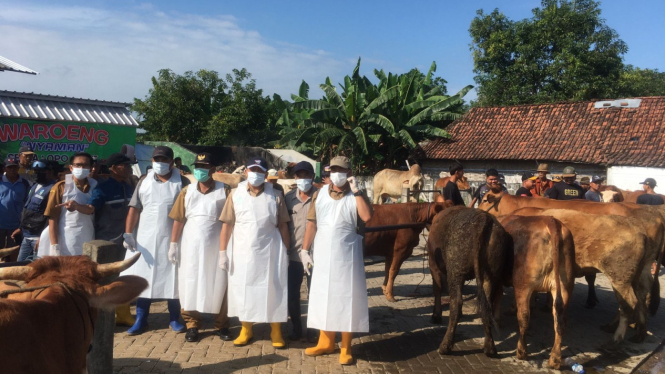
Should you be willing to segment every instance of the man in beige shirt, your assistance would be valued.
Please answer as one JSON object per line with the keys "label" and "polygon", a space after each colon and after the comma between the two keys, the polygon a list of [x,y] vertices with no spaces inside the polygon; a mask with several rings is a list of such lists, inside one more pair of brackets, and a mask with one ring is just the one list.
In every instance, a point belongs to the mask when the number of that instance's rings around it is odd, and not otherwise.
{"label": "man in beige shirt", "polygon": [[[304,275],[306,272],[308,289],[310,285],[312,268],[305,270],[299,256],[299,252],[302,248],[307,222],[308,211],[312,202],[312,196],[319,190],[313,186],[314,171],[313,166],[308,162],[303,161],[295,165],[294,170],[296,184],[297,188],[292,190],[286,194],[285,200],[291,220],[288,225],[290,234],[289,262],[288,273],[288,306],[289,316],[293,325],[293,329],[289,336],[290,341],[298,341],[302,336],[301,309],[300,300],[300,291]],[[308,329],[307,337],[310,342],[315,342],[318,334],[314,329]]]}
{"label": "man in beige shirt", "polygon": [[[253,338],[252,328],[254,323],[271,323],[271,339],[273,347],[280,349],[287,347],[281,335],[281,323],[287,322],[287,252],[290,240],[288,225],[290,219],[282,193],[274,189],[270,183],[265,183],[268,162],[261,158],[256,158],[249,161],[245,172],[247,180],[231,191],[224,206],[220,219],[223,223],[220,240],[219,268],[229,271],[228,302],[229,316],[237,316],[241,322],[242,328],[238,337],[234,342],[234,346],[246,346]],[[232,259],[227,256],[227,248],[233,234]]]}

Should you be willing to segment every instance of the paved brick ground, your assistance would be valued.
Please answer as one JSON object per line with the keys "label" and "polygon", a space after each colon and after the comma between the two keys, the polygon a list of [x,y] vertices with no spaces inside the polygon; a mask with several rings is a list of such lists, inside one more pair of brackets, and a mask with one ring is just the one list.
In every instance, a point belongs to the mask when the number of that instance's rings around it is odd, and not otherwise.
{"label": "paved brick ground", "polygon": [[[197,343],[184,342],[184,334],[176,334],[167,329],[168,315],[165,302],[154,303],[149,320],[150,330],[141,336],[131,337],[124,332],[127,328],[117,328],[115,336],[114,373],[324,373],[332,372],[365,373],[478,373],[555,372],[545,367],[553,339],[551,314],[534,308],[527,342],[531,356],[529,362],[514,359],[517,327],[515,315],[504,315],[500,334],[495,337],[500,357],[491,359],[482,354],[483,331],[475,312],[475,287],[472,283],[464,287],[464,316],[458,329],[454,355],[442,357],[436,352],[445,332],[445,327],[428,323],[433,303],[431,281],[428,269],[423,273],[423,250],[418,249],[404,265],[396,283],[395,292],[397,303],[387,302],[380,289],[383,278],[383,263],[368,262],[366,268],[370,313],[370,333],[357,336],[353,342],[356,365],[342,367],[338,362],[338,354],[313,358],[304,355],[304,349],[312,344],[304,342],[291,343],[288,350],[274,350],[269,341],[269,325],[257,325],[254,332],[255,340],[250,346],[238,348],[214,335],[211,318],[207,318],[201,341]],[[659,362],[662,353],[649,356],[665,338],[665,311],[661,310],[649,322],[650,335],[645,343],[635,344],[626,341],[617,352],[609,353],[600,351],[600,346],[612,336],[599,330],[600,325],[611,320],[617,308],[616,300],[604,278],[599,275],[597,291],[601,304],[593,310],[583,308],[587,287],[583,281],[578,281],[569,310],[569,322],[564,341],[563,355],[584,364],[588,373],[629,373],[644,362],[637,371],[647,373],[656,373],[665,369]],[[503,304],[504,311],[509,307],[512,291],[507,289]],[[238,322],[234,320],[233,333],[239,332]],[[444,323],[447,322],[447,308],[444,303]],[[283,327],[285,337],[290,326],[286,323]],[[665,284],[665,275],[661,275],[661,284]],[[665,286],[660,295],[665,298]],[[304,314],[308,304],[304,299]],[[627,337],[634,333],[629,331]]]}

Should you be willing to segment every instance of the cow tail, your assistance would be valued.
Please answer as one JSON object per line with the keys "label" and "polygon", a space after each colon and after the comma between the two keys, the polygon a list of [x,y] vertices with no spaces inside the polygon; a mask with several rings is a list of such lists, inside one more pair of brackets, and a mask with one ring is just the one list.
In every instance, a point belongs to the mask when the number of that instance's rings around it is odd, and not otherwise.
{"label": "cow tail", "polygon": [[[660,290],[659,277],[660,269],[663,259],[665,252],[665,237],[663,237],[662,243],[662,247],[658,255],[656,267],[656,271],[652,285],[650,293],[650,299],[648,307],[651,316],[655,315],[659,307],[660,301]],[[652,264],[647,264],[648,267]],[[665,233],[665,228],[663,229],[664,233]]]}
{"label": "cow tail", "polygon": [[563,310],[563,301],[561,293],[562,281],[561,283],[560,264],[560,257],[563,251],[562,230],[561,222],[551,217],[548,221],[548,230],[550,234],[550,242],[552,246],[553,268],[555,283],[556,296],[554,300],[554,312],[556,315],[556,320],[560,322],[555,327],[559,335],[563,335],[564,324],[562,319],[564,315]]}
{"label": "cow tail", "polygon": [[474,261],[474,270],[476,277],[478,303],[477,308],[483,323],[496,328],[498,334],[498,325],[495,320],[493,314],[492,306],[484,290],[484,274],[481,265],[481,261],[483,261],[486,256],[490,242],[493,226],[493,221],[487,218],[482,233],[478,239],[478,243],[479,252]]}

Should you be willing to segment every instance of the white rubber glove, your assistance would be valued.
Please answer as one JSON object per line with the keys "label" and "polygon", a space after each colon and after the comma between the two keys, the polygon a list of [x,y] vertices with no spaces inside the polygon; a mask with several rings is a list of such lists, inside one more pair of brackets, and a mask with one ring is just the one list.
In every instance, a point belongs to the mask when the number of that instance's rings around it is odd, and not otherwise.
{"label": "white rubber glove", "polygon": [[59,246],[59,244],[51,244],[50,247],[50,256],[61,256],[61,252]]}
{"label": "white rubber glove", "polygon": [[124,241],[123,244],[124,248],[133,252],[135,252],[137,248],[137,245],[135,240],[133,236],[133,234],[128,233],[124,233],[123,236]]}
{"label": "white rubber glove", "polygon": [[226,251],[220,251],[218,262],[219,268],[224,271],[228,271],[229,265],[229,260]]}
{"label": "white rubber glove", "polygon": [[347,178],[347,180],[353,193],[357,193],[359,190],[356,178],[354,176],[350,176],[352,177]]}
{"label": "white rubber glove", "polygon": [[168,258],[170,262],[174,265],[178,263],[177,256],[178,258],[179,248],[179,243],[175,242],[171,242],[170,245],[168,253]]}
{"label": "white rubber glove", "polygon": [[309,269],[314,265],[311,257],[309,253],[309,251],[306,251],[301,249],[300,251],[299,249],[299,256],[301,260],[304,270],[307,274],[307,275],[311,275],[310,271]]}

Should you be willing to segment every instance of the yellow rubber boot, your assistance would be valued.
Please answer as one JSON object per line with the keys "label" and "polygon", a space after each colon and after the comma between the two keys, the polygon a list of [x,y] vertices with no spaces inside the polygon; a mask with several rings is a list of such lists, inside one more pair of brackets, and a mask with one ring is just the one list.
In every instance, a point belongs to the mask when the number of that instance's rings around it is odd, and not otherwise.
{"label": "yellow rubber boot", "polygon": [[116,307],[116,316],[115,318],[116,326],[125,326],[132,327],[135,323],[135,318],[131,315],[130,308],[130,304],[123,304]]}
{"label": "yellow rubber boot", "polygon": [[236,346],[244,346],[248,344],[251,340],[253,337],[252,329],[253,325],[253,323],[249,322],[241,322],[242,327],[240,333],[238,337],[234,342],[235,347]]}
{"label": "yellow rubber boot", "polygon": [[352,332],[342,332],[342,337],[340,355],[339,360],[340,364],[344,365],[348,365],[353,362],[353,358],[351,352]]}
{"label": "yellow rubber boot", "polygon": [[277,349],[284,349],[286,346],[285,342],[282,337],[281,324],[282,323],[270,323],[271,329],[271,336],[272,346]]}
{"label": "yellow rubber boot", "polygon": [[305,349],[305,354],[309,356],[317,356],[334,352],[335,346],[334,348],[335,338],[335,332],[329,332],[321,330],[319,340],[317,346]]}

